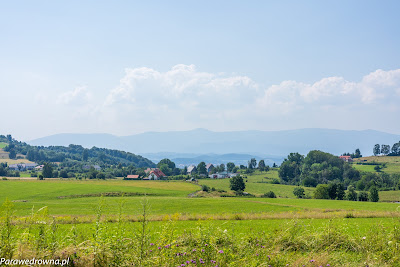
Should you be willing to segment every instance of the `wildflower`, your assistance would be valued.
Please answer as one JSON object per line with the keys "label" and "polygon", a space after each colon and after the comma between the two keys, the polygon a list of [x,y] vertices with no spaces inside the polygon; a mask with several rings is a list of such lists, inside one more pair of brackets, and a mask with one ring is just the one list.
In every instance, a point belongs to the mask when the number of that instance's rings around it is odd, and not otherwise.
{"label": "wildflower", "polygon": [[367,238],[365,236],[361,238],[364,240]]}
{"label": "wildflower", "polygon": [[265,248],[265,246],[261,246],[261,248]]}
{"label": "wildflower", "polygon": [[196,252],[196,249],[191,250],[194,252]]}
{"label": "wildflower", "polygon": [[186,266],[186,264],[182,264],[179,266],[183,266],[181,267]]}
{"label": "wildflower", "polygon": [[208,246],[208,244],[205,244],[205,246]]}
{"label": "wildflower", "polygon": [[153,246],[154,244],[155,243],[150,243],[150,246]]}
{"label": "wildflower", "polygon": [[332,265],[328,264],[325,266],[329,267]]}
{"label": "wildflower", "polygon": [[210,262],[215,264],[217,262],[214,260],[210,260],[212,261]]}
{"label": "wildflower", "polygon": [[195,260],[191,260],[192,263],[196,264],[196,261]]}
{"label": "wildflower", "polygon": [[165,248],[169,248],[170,246],[171,245],[166,245]]}
{"label": "wildflower", "polygon": [[256,244],[256,246],[259,246],[259,244]]}
{"label": "wildflower", "polygon": [[227,229],[226,229],[222,232],[227,233]]}
{"label": "wildflower", "polygon": [[158,247],[159,251],[161,248],[162,247]]}
{"label": "wildflower", "polygon": [[149,252],[152,252],[152,250],[149,250]]}
{"label": "wildflower", "polygon": [[312,259],[311,261],[310,259],[310,262],[314,262],[316,261]]}
{"label": "wildflower", "polygon": [[256,256],[259,256],[258,252],[257,254],[256,252]]}
{"label": "wildflower", "polygon": [[223,250],[219,250],[218,253],[224,253]]}
{"label": "wildflower", "polygon": [[267,255],[268,259],[270,260],[271,259],[269,255]]}
{"label": "wildflower", "polygon": [[190,261],[186,261],[187,264],[190,264]]}

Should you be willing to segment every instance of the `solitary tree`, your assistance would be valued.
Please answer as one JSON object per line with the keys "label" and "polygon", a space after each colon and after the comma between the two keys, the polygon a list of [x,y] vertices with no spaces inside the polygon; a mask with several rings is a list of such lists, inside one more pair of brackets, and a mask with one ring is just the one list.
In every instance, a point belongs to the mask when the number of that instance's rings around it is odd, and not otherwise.
{"label": "solitary tree", "polygon": [[357,148],[355,151],[354,158],[358,158],[362,157],[360,150],[360,149]]}
{"label": "solitary tree", "polygon": [[374,148],[373,149],[373,154],[376,156],[380,154],[381,153],[380,146],[379,144],[375,144]]}
{"label": "solitary tree", "polygon": [[264,160],[260,160],[258,164],[258,168],[262,173],[264,171],[266,166]]}
{"label": "solitary tree", "polygon": [[252,158],[248,163],[249,170],[250,169],[254,169],[256,167],[257,163],[256,159],[254,158]]}
{"label": "solitary tree", "polygon": [[246,187],[242,177],[238,175],[239,176],[232,177],[230,180],[230,189],[234,191],[243,191],[245,188]]}

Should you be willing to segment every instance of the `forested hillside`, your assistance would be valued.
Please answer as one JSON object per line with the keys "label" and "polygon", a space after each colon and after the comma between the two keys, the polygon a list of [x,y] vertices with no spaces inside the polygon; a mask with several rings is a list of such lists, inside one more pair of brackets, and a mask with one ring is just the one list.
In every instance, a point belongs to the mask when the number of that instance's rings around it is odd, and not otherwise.
{"label": "forested hillside", "polygon": [[5,135],[0,135],[0,141],[8,144],[4,147],[4,151],[9,152],[9,157],[12,159],[23,156],[29,160],[40,164],[46,162],[59,162],[63,163],[80,162],[88,164],[95,164],[106,167],[107,166],[120,164],[124,166],[130,165],[136,167],[155,167],[154,163],[146,158],[132,153],[118,150],[94,147],[87,149],[79,145],[74,145],[72,144],[67,147],[63,146],[51,146],[47,147],[41,146],[33,146],[13,139],[11,135],[3,136]]}

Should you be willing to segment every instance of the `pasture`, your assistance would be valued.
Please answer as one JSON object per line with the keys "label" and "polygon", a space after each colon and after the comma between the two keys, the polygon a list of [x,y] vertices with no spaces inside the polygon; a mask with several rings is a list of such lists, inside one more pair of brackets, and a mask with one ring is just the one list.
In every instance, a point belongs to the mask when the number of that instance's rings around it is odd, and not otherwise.
{"label": "pasture", "polygon": [[[200,190],[200,185],[179,181],[73,180],[54,179],[36,180],[0,180],[0,201],[4,203],[1,209],[0,223],[4,234],[0,240],[0,256],[15,259],[35,258],[54,259],[70,259],[75,266],[210,266],[339,266],[395,266],[400,254],[400,209],[400,204],[307,199],[295,199],[292,195],[293,187],[265,182],[265,177],[272,174],[259,173],[247,177],[248,190],[258,195],[273,189],[281,198],[241,197],[198,197],[194,192]],[[229,179],[203,179],[198,182],[221,189],[229,189]],[[387,191],[392,196],[394,191]]]}

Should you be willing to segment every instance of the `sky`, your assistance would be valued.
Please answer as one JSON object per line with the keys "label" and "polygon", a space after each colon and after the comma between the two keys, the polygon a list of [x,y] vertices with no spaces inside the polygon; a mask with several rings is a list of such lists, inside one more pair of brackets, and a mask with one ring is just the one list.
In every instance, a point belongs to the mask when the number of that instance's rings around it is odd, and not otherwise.
{"label": "sky", "polygon": [[372,129],[400,135],[400,32],[399,1],[209,1],[0,1],[0,101],[3,112],[0,125],[0,134],[12,134],[14,138],[25,141],[57,133],[108,133],[122,136],[151,131],[170,131],[203,128],[216,131],[259,130],[268,131],[307,128],[324,128],[354,130]]}

